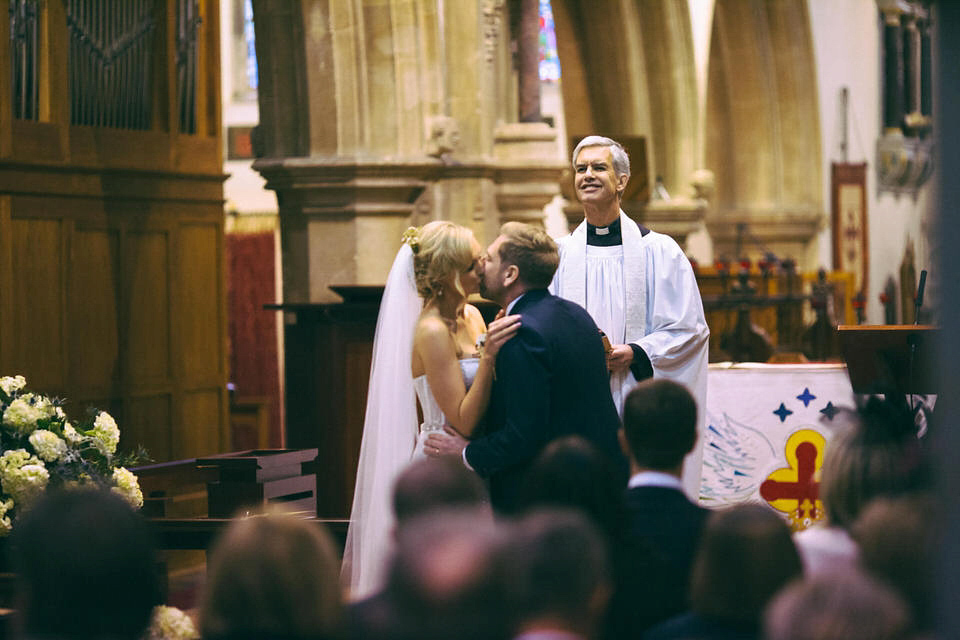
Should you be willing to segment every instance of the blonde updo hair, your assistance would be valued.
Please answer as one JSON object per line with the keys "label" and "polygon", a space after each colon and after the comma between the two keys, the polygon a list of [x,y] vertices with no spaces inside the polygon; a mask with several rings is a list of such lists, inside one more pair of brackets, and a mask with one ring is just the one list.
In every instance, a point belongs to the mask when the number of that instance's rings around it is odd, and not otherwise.
{"label": "blonde updo hair", "polygon": [[410,229],[404,236],[405,242],[409,244],[414,254],[414,276],[418,294],[426,301],[433,299],[442,292],[444,285],[452,273],[454,289],[462,296],[466,296],[460,281],[460,275],[470,267],[473,261],[473,255],[471,243],[473,235],[470,229],[448,221],[433,221],[416,230]]}

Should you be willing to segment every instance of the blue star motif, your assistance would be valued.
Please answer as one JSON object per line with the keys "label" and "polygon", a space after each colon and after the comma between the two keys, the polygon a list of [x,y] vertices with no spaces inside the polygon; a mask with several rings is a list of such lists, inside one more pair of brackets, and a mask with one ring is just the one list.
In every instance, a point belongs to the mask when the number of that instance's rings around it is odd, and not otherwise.
{"label": "blue star motif", "polygon": [[811,401],[817,397],[810,393],[808,388],[805,387],[804,392],[800,395],[796,396],[798,400],[801,400],[804,404],[804,408],[808,407]]}
{"label": "blue star motif", "polygon": [[776,410],[772,412],[780,418],[781,423],[785,422],[786,418],[794,412],[790,410],[789,411],[781,401],[780,407]]}
{"label": "blue star motif", "polygon": [[824,408],[819,411],[827,417],[827,419],[832,421],[833,417],[840,411],[832,405],[832,402],[828,402]]}

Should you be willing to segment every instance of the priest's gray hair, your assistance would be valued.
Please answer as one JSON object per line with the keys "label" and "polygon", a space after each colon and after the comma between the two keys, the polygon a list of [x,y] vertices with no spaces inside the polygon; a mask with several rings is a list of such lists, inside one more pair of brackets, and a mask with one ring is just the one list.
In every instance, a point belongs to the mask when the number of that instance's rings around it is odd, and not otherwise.
{"label": "priest's gray hair", "polygon": [[630,161],[627,153],[621,144],[610,138],[596,135],[584,137],[574,149],[572,156],[572,165],[575,169],[577,156],[581,150],[586,147],[600,146],[610,148],[613,159],[614,172],[618,176],[623,175],[630,176]]}

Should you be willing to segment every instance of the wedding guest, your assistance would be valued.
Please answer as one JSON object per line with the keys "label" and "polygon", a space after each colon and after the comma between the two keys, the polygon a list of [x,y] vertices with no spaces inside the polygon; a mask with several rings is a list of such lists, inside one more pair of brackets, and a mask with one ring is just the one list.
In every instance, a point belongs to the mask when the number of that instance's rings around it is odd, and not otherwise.
{"label": "wedding guest", "polygon": [[741,504],[711,514],[692,570],[690,594],[691,608],[689,613],[674,618],[655,627],[644,637],[650,640],[678,640],[692,638],[723,640],[756,640],[761,638],[761,623],[764,610],[768,603],[786,584],[802,575],[801,562],[786,523],[768,507],[760,504]]}
{"label": "wedding guest", "polygon": [[[454,458],[426,458],[414,462],[400,473],[394,486],[393,503],[396,526],[393,539],[409,524],[428,514],[450,512],[474,512],[477,518],[491,523],[493,518],[486,489],[479,477]],[[389,589],[381,589],[367,597],[350,602],[346,610],[348,634],[350,638],[369,640],[380,638],[396,638],[403,623],[403,616]]]}
{"label": "wedding guest", "polygon": [[233,520],[214,547],[208,565],[208,578],[200,606],[199,623],[201,633],[205,640],[231,640],[243,638],[282,638],[286,640],[321,640],[339,637],[341,621],[341,596],[338,578],[338,560],[331,537],[320,524],[290,515],[269,513]]}
{"label": "wedding guest", "polygon": [[616,566],[616,589],[611,606],[607,635],[610,639],[637,635],[657,623],[687,610],[689,581],[693,561],[709,511],[691,502],[685,494],[681,479],[684,460],[696,443],[698,413],[693,395],[681,384],[665,379],[652,379],[638,383],[626,398],[620,437],[621,446],[630,459],[631,475],[625,496],[628,521],[626,540],[620,546]]}
{"label": "wedding guest", "polygon": [[147,628],[153,607],[161,602],[154,542],[146,522],[120,497],[107,491],[79,490],[49,492],[16,521],[11,540],[11,549],[17,576],[17,623],[24,638],[91,639],[140,639]]}
{"label": "wedding guest", "polygon": [[566,508],[573,509],[589,518],[604,536],[606,545],[612,547],[618,546],[623,536],[625,517],[622,484],[614,466],[587,440],[579,436],[567,436],[554,441],[545,448],[526,475],[521,493],[520,511],[525,512],[538,508]]}
{"label": "wedding guest", "polygon": [[534,511],[520,519],[506,544],[505,559],[508,575],[506,585],[510,590],[516,617],[515,640],[572,640],[594,638],[598,636],[612,589],[605,540],[595,526],[579,511],[551,509]]}
{"label": "wedding guest", "polygon": [[857,570],[841,573],[819,574],[791,584],[774,598],[765,614],[764,630],[766,640],[905,640],[910,637],[910,622],[908,608],[893,591]]}
{"label": "wedding guest", "polygon": [[388,573],[385,596],[393,606],[392,627],[384,637],[397,639],[438,640],[456,637],[460,640],[507,640],[514,623],[508,592],[505,586],[503,552],[507,528],[474,509],[454,511],[433,511],[406,524],[397,533],[397,549]]}
{"label": "wedding guest", "polygon": [[935,544],[939,531],[933,499],[929,496],[916,496],[884,497],[873,500],[863,511],[851,529],[851,535],[859,546],[861,567],[869,574],[895,590],[910,607],[916,631],[923,634],[931,634],[934,626],[935,578],[937,550]]}
{"label": "wedding guest", "polygon": [[398,527],[415,518],[437,509],[465,508],[489,506],[489,496],[483,481],[459,461],[451,458],[426,458],[414,462],[399,475],[394,486],[393,497],[393,510]]}
{"label": "wedding guest", "polygon": [[913,415],[903,403],[872,397],[858,411],[847,414],[852,424],[827,444],[821,471],[820,497],[825,513],[825,522],[808,528],[795,535],[795,541],[802,557],[807,575],[828,571],[844,571],[856,565],[858,554],[857,546],[848,531],[865,506],[876,497],[902,495],[927,490],[930,482],[930,471],[921,442],[918,438]]}

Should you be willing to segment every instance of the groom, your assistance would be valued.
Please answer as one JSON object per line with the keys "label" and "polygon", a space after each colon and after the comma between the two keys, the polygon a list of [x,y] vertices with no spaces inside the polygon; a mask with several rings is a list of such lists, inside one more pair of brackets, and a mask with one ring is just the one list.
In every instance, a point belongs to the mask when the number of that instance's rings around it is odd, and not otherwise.
{"label": "groom", "polygon": [[502,226],[500,235],[490,246],[484,256],[480,295],[503,306],[508,314],[521,314],[520,331],[501,347],[496,359],[495,380],[486,417],[487,433],[469,442],[450,430],[428,436],[425,449],[428,455],[461,455],[467,465],[490,480],[491,500],[495,510],[509,513],[515,506],[525,471],[549,442],[561,436],[580,435],[589,441],[621,471],[626,484],[626,463],[618,445],[619,418],[611,395],[603,343],[596,324],[581,306],[554,296],[546,291],[558,266],[557,244],[541,229],[513,221]]}

